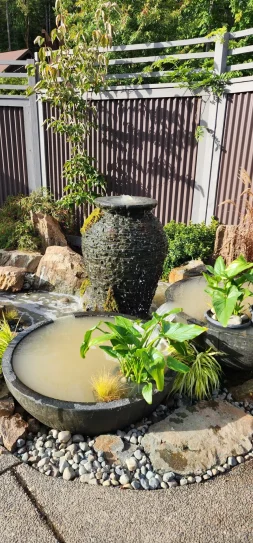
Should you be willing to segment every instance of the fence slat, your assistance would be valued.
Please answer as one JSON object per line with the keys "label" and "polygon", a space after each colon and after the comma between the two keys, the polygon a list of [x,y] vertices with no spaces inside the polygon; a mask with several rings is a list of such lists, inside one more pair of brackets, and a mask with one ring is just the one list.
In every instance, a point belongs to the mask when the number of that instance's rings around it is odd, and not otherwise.
{"label": "fence slat", "polygon": [[253,69],[253,62],[246,62],[248,63],[244,63],[227,66],[226,71],[228,72],[235,71],[239,71],[249,69]]}
{"label": "fence slat", "polygon": [[182,60],[196,59],[201,58],[214,58],[214,52],[200,52],[202,53],[175,54],[163,55],[159,56],[141,57],[137,57],[122,59],[113,59],[109,60],[109,65],[115,65],[136,64],[154,62],[156,62],[160,60],[164,60],[170,58]]}

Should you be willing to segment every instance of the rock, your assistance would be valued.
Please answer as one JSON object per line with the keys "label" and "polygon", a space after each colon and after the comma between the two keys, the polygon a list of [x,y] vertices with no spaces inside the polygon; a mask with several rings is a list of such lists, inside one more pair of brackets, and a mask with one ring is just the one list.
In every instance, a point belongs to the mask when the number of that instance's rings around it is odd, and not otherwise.
{"label": "rock", "polygon": [[169,488],[173,488],[178,486],[178,482],[175,480],[171,480],[173,481],[169,481],[168,484]]}
{"label": "rock", "polygon": [[0,291],[5,291],[18,292],[22,290],[24,282],[26,270],[23,268],[17,268],[9,266],[0,267]]}
{"label": "rock", "polygon": [[119,481],[121,485],[124,485],[129,483],[129,479],[128,475],[124,474],[122,476],[121,474]]}
{"label": "rock", "polygon": [[242,323],[242,319],[241,317],[236,315],[232,315],[229,319],[228,324],[231,325],[240,325]]}
{"label": "rock", "polygon": [[139,481],[135,480],[133,480],[131,484],[131,486],[132,486],[134,490],[139,490],[141,487],[141,485]]}
{"label": "rock", "polygon": [[10,417],[4,416],[0,417],[0,436],[2,437],[4,445],[8,451],[13,452],[16,447],[16,443],[19,438],[23,438],[26,436],[28,425],[22,418],[20,414],[17,413]]}
{"label": "rock", "polygon": [[158,284],[152,303],[152,310],[155,310],[161,306],[165,301],[165,293],[168,287],[168,283],[159,281]]}
{"label": "rock", "polygon": [[130,471],[134,471],[136,470],[138,466],[138,462],[137,462],[136,458],[132,457],[128,459],[126,459],[126,465],[129,471],[132,472]]}
{"label": "rock", "polygon": [[111,464],[118,462],[119,458],[119,454],[124,450],[124,443],[122,439],[117,435],[105,434],[106,435],[101,435],[95,440],[94,447],[95,452],[102,451],[107,462]]}
{"label": "rock", "polygon": [[50,460],[48,457],[46,457],[42,459],[38,462],[38,465],[37,463],[38,468],[43,467],[47,464],[49,464]]}
{"label": "rock", "polygon": [[35,272],[38,266],[42,256],[39,252],[34,252],[15,250],[12,251],[0,250],[0,266],[8,266],[13,267],[22,268],[26,270],[26,272],[33,273]]}
{"label": "rock", "polygon": [[71,433],[68,431],[61,431],[58,435],[58,439],[60,443],[66,443],[70,440],[71,436]]}
{"label": "rock", "polygon": [[63,479],[67,481],[72,480],[74,479],[76,475],[74,470],[70,467],[66,467],[63,472]]}
{"label": "rock", "polygon": [[139,461],[142,458],[143,454],[138,448],[134,453],[135,458]]}
{"label": "rock", "polygon": [[196,477],[190,476],[187,478],[188,484],[192,484],[195,483],[196,479],[194,478]]}
{"label": "rock", "polygon": [[153,477],[149,479],[149,488],[152,490],[158,489],[160,487],[160,483],[158,479],[155,477]]}
{"label": "rock", "polygon": [[236,457],[237,463],[239,463],[240,464],[245,462],[245,460],[243,456],[238,456]]}
{"label": "rock", "polygon": [[175,478],[175,474],[172,472],[168,472],[163,475],[163,480],[164,482],[168,482],[174,479]]}
{"label": "rock", "polygon": [[141,478],[140,481],[141,485],[144,490],[149,490],[149,481],[145,478]]}
{"label": "rock", "polygon": [[38,289],[50,290],[54,290],[59,292],[63,292],[67,294],[75,294],[80,288],[83,281],[87,276],[83,260],[83,258],[68,247],[48,247],[45,254],[41,260],[36,273],[34,287]]}
{"label": "rock", "polygon": [[26,442],[24,439],[20,438],[21,439],[18,439],[16,444],[18,448],[20,448],[24,447],[24,446]]}
{"label": "rock", "polygon": [[195,478],[195,482],[199,484],[200,483],[202,482],[202,477],[200,476],[196,476]]}
{"label": "rock", "polygon": [[233,467],[237,465],[237,461],[235,457],[234,456],[230,456],[230,458],[229,456],[227,462],[229,466]]}
{"label": "rock", "polygon": [[226,402],[211,400],[213,401],[203,401],[195,405],[177,409],[170,415],[163,420],[151,426],[148,434],[143,437],[142,443],[145,451],[149,456],[154,470],[163,473],[174,471],[183,475],[200,475],[215,465],[225,463],[228,456],[241,456],[252,449],[251,438],[253,431],[253,417],[242,410]]}
{"label": "rock", "polygon": [[89,448],[87,443],[82,441],[82,442],[79,443],[79,448],[84,452],[88,451]]}
{"label": "rock", "polygon": [[180,486],[184,486],[188,484],[188,480],[185,478],[181,478],[180,481]]}
{"label": "rock", "polygon": [[54,218],[52,216],[41,213],[35,213],[31,212],[31,220],[35,229],[38,233],[40,237],[42,246],[43,252],[50,246],[58,246],[67,247],[67,241],[61,229],[58,221]]}
{"label": "rock", "polygon": [[27,423],[28,421],[28,432],[32,432],[34,434],[38,433],[38,432],[40,429],[41,424],[40,423],[37,419],[33,418],[28,418]]}
{"label": "rock", "polygon": [[206,268],[204,264],[201,260],[193,260],[182,266],[172,269],[169,275],[169,283],[174,283],[181,280],[196,276],[202,275],[202,273],[206,271]]}
{"label": "rock", "polygon": [[5,416],[9,417],[14,414],[15,409],[15,405],[14,400],[12,396],[8,396],[7,398],[0,400],[0,417]]}
{"label": "rock", "polygon": [[232,398],[236,401],[245,401],[253,402],[253,379],[251,379],[247,381],[240,385],[234,386],[230,388],[230,392],[232,396]]}
{"label": "rock", "polygon": [[76,435],[73,435],[72,439],[73,443],[77,443],[84,442],[84,438],[83,435],[79,434],[74,434]]}

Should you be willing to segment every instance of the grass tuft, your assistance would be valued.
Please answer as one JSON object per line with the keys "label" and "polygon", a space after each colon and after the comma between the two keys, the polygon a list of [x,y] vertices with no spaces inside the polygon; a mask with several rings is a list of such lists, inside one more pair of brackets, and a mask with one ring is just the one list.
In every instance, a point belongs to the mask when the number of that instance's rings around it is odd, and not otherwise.
{"label": "grass tuft", "polygon": [[92,387],[97,401],[106,402],[115,401],[113,400],[118,400],[126,396],[127,392],[126,390],[126,386],[121,380],[122,377],[119,375],[113,375],[108,372],[104,371],[104,372],[97,376],[92,378]]}

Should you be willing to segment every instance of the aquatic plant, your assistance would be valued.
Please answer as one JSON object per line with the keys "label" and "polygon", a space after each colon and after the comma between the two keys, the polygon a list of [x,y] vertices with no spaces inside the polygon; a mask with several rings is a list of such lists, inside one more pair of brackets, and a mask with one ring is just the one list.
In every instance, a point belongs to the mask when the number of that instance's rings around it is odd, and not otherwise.
{"label": "aquatic plant", "polygon": [[[99,345],[101,349],[114,358],[118,359],[122,373],[124,374],[126,378],[140,386],[144,399],[150,404],[152,403],[153,385],[154,381],[158,391],[164,390],[165,377],[165,373],[168,368],[178,372],[188,372],[189,368],[186,364],[181,362],[176,354],[173,356],[166,352],[162,352],[159,348],[162,339],[167,347],[173,347],[177,353],[183,354],[182,345],[185,341],[192,340],[206,330],[206,328],[191,324],[175,323],[168,320],[172,314],[182,311],[182,309],[175,309],[164,315],[160,315],[153,313],[151,320],[144,322],[137,320],[133,320],[120,316],[114,317],[114,323],[101,321],[95,326],[86,332],[80,351],[83,358],[85,358],[87,352],[92,346]],[[103,333],[101,336],[92,338],[92,334],[96,329]],[[111,346],[104,345],[102,345],[110,340]],[[102,328],[103,325],[107,327],[107,331]]]}
{"label": "aquatic plant", "polygon": [[220,255],[215,263],[214,267],[206,265],[209,275],[205,273],[203,274],[207,282],[208,288],[204,290],[211,296],[213,306],[217,320],[221,323],[223,327],[226,327],[232,315],[240,315],[244,313],[245,309],[243,302],[247,298],[253,293],[249,288],[245,287],[245,283],[253,283],[253,263],[250,263],[241,255],[226,267],[224,260]]}
{"label": "aquatic plant", "polygon": [[122,378],[119,374],[115,375],[105,371],[97,376],[92,378],[92,387],[97,401],[106,402],[115,401],[113,400],[118,400],[126,396],[127,389],[126,384],[122,382]]}
{"label": "aquatic plant", "polygon": [[198,401],[211,396],[214,389],[218,389],[219,387],[222,370],[220,365],[216,358],[221,353],[210,348],[204,351],[200,351],[197,346],[192,343],[189,343],[182,346],[185,352],[181,354],[177,353],[172,349],[170,354],[176,354],[178,359],[189,367],[189,371],[186,373],[178,373],[175,378],[172,390],[172,392],[176,392],[183,393],[190,397],[195,397]]}
{"label": "aquatic plant", "polygon": [[19,315],[18,311],[14,308],[9,308],[4,311],[4,315],[5,319],[9,322],[10,321],[15,321],[19,320]]}

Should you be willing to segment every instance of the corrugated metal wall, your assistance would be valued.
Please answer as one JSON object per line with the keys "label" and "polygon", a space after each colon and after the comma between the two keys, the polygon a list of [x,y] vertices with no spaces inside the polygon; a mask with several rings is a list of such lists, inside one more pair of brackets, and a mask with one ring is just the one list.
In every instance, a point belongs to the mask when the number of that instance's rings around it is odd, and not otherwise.
{"label": "corrugated metal wall", "polygon": [[[246,93],[227,94],[227,101],[225,122],[223,134],[221,155],[218,185],[216,199],[215,213],[224,224],[237,224],[244,213],[245,209],[245,204],[247,197],[240,198],[240,194],[247,188],[239,179],[239,174],[240,168],[244,168],[253,180],[253,144],[252,140],[253,128],[253,92],[244,92]],[[234,206],[230,204],[219,206],[220,203],[228,199],[237,201],[238,205]]]}
{"label": "corrugated metal wall", "polygon": [[[88,146],[89,155],[96,158],[98,170],[104,174],[107,180],[107,191],[109,195],[125,194],[155,197],[158,201],[157,215],[164,224],[173,219],[177,221],[188,222],[191,216],[197,153],[197,144],[195,138],[195,131],[199,121],[201,99],[196,97],[172,98],[127,99],[103,100],[95,102],[97,109],[97,121],[98,129],[93,131],[89,137]],[[45,148],[48,186],[58,199],[62,196],[63,183],[61,176],[62,166],[68,155],[68,150],[64,139],[48,130],[45,134]],[[51,107],[47,104],[43,106],[45,118],[50,117],[51,113]]]}
{"label": "corrugated metal wall", "polygon": [[28,194],[28,183],[25,142],[23,108],[19,107],[13,107],[1,106],[0,109],[0,204],[1,206],[9,195]]}

